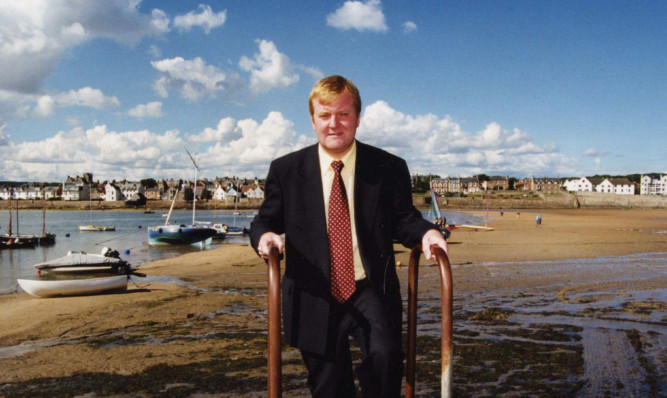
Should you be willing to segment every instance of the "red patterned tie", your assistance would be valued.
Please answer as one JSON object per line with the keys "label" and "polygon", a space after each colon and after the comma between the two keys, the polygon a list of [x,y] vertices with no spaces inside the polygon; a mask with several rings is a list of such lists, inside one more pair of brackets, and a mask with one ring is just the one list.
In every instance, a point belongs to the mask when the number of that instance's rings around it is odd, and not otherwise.
{"label": "red patterned tie", "polygon": [[342,161],[333,161],[331,165],[335,173],[332,185],[329,204],[329,218],[328,222],[330,261],[331,259],[331,293],[336,300],[343,303],[353,294],[355,289],[354,268],[353,251],[350,220],[348,203],[341,175],[341,170],[344,166]]}

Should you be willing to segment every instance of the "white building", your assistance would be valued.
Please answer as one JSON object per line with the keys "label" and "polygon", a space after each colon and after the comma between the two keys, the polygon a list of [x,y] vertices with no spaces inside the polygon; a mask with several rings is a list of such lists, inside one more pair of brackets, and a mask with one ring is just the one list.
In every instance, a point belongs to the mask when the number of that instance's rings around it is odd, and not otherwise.
{"label": "white building", "polygon": [[625,195],[634,195],[635,191],[635,185],[626,178],[605,178],[601,183],[595,186],[595,191],[603,193],[609,193]]}
{"label": "white building", "polygon": [[662,174],[660,175],[654,174],[641,175],[640,194],[643,195],[667,195],[667,174]]}
{"label": "white building", "polygon": [[601,183],[603,179],[597,178],[582,177],[579,179],[571,180],[566,182],[565,185],[566,189],[570,192],[595,192],[595,187]]}
{"label": "white building", "polygon": [[119,188],[115,185],[110,182],[109,182],[105,185],[105,189],[104,200],[107,201],[119,201],[121,200],[122,194]]}

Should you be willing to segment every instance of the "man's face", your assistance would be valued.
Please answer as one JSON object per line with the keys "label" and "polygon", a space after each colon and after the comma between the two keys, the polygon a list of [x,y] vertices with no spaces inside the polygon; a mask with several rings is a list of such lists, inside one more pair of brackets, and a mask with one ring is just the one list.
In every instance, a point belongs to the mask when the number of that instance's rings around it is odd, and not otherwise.
{"label": "man's face", "polygon": [[340,95],[338,101],[328,104],[321,103],[318,98],[313,98],[313,110],[312,123],[319,142],[325,151],[334,158],[339,159],[343,157],[352,146],[355,138],[356,130],[360,122],[360,118],[355,109],[352,96],[345,92]]}

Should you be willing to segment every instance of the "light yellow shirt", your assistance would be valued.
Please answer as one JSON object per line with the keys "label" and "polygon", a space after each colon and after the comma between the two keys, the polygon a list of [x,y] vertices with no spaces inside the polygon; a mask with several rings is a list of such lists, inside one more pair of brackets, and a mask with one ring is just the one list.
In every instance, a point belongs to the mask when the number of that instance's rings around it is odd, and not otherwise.
{"label": "light yellow shirt", "polygon": [[[354,200],[354,180],[357,148],[355,141],[349,152],[340,160],[345,164],[341,172],[341,177],[345,186],[350,214],[355,274],[355,280],[360,280],[366,277],[358,246],[358,242],[356,230]],[[320,145],[318,145],[318,150],[322,180],[325,211],[328,226],[328,215],[330,194],[334,176],[334,172],[331,164],[335,159],[326,153]]]}

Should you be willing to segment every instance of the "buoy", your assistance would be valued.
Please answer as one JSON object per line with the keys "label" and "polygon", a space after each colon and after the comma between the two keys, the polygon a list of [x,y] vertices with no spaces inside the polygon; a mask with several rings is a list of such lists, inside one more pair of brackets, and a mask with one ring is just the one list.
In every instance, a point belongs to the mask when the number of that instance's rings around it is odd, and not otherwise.
{"label": "buoy", "polygon": [[402,266],[402,262],[400,261],[396,261],[396,266],[397,268],[401,268]]}
{"label": "buoy", "polygon": [[140,225],[137,227],[140,229],[143,227]]}
{"label": "buoy", "polygon": [[123,252],[127,255],[131,254],[130,253],[130,249],[127,249]]}

